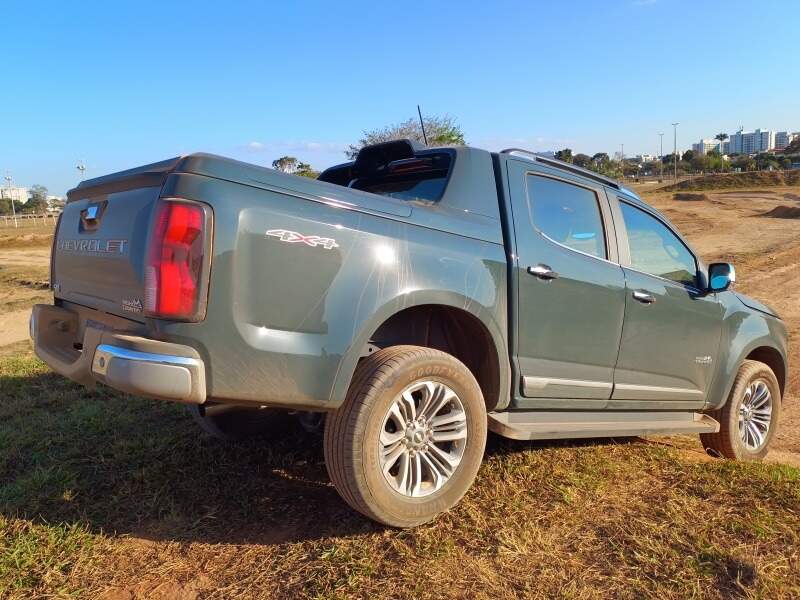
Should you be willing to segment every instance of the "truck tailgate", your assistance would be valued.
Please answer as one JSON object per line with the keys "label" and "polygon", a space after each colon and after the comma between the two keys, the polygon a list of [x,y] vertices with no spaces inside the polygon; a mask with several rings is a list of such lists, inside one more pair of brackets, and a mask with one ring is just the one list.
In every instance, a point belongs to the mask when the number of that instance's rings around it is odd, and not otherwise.
{"label": "truck tailgate", "polygon": [[156,185],[116,191],[109,191],[84,198],[71,199],[65,207],[57,231],[52,260],[52,282],[55,297],[117,315],[143,321],[144,275],[148,229],[162,186]]}

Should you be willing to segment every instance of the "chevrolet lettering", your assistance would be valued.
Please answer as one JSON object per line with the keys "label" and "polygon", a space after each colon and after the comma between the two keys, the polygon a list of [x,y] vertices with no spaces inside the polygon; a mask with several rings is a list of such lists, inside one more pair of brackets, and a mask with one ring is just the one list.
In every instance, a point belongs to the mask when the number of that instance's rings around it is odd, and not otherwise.
{"label": "chevrolet lettering", "polygon": [[67,239],[63,240],[59,239],[56,247],[58,251],[69,252],[95,253],[110,254],[124,254],[128,241],[123,239],[110,239],[106,240],[94,239]]}

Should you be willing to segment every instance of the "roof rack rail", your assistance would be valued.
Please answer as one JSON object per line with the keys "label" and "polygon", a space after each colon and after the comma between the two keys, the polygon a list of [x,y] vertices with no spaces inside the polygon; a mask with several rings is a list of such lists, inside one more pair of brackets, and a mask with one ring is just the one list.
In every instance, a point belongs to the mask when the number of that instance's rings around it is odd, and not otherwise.
{"label": "roof rack rail", "polygon": [[560,160],[543,156],[528,150],[517,148],[509,148],[500,151],[501,154],[519,155],[523,155],[543,164],[553,167],[594,180],[619,190],[623,189],[621,185],[616,181],[610,178],[606,177],[584,168],[578,167]]}

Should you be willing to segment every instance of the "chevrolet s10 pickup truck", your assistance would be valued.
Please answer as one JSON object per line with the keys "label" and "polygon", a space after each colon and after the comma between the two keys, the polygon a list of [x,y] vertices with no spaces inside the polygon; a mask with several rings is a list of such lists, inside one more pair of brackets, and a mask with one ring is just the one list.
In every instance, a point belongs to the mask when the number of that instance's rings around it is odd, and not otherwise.
{"label": "chevrolet s10 pickup truck", "polygon": [[331,480],[348,505],[375,520],[398,528],[419,525],[456,504],[476,479],[488,431],[520,440],[698,433],[709,453],[743,461],[763,458],[776,431],[787,374],[787,331],[772,309],[731,289],[735,270],[727,263],[705,265],[667,219],[616,182],[572,165],[513,148],[495,153],[469,147],[426,148],[405,139],[364,147],[354,161],[332,167],[313,180],[207,154],[193,154],[90,180],[71,190],[54,239],[51,280],[55,304],[35,306],[30,324],[36,354],[56,371],[88,387],[98,382],[132,394],[187,404],[205,429],[223,436],[236,434],[263,407],[299,412],[309,426],[324,417],[324,455]]}

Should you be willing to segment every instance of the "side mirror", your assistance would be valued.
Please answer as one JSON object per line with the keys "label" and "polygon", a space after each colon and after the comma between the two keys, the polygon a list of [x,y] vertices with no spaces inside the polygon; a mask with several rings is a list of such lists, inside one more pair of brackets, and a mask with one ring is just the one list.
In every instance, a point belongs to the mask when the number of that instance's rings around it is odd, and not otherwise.
{"label": "side mirror", "polygon": [[714,263],[709,266],[709,282],[708,291],[713,292],[722,292],[728,290],[736,280],[734,265],[727,263]]}

